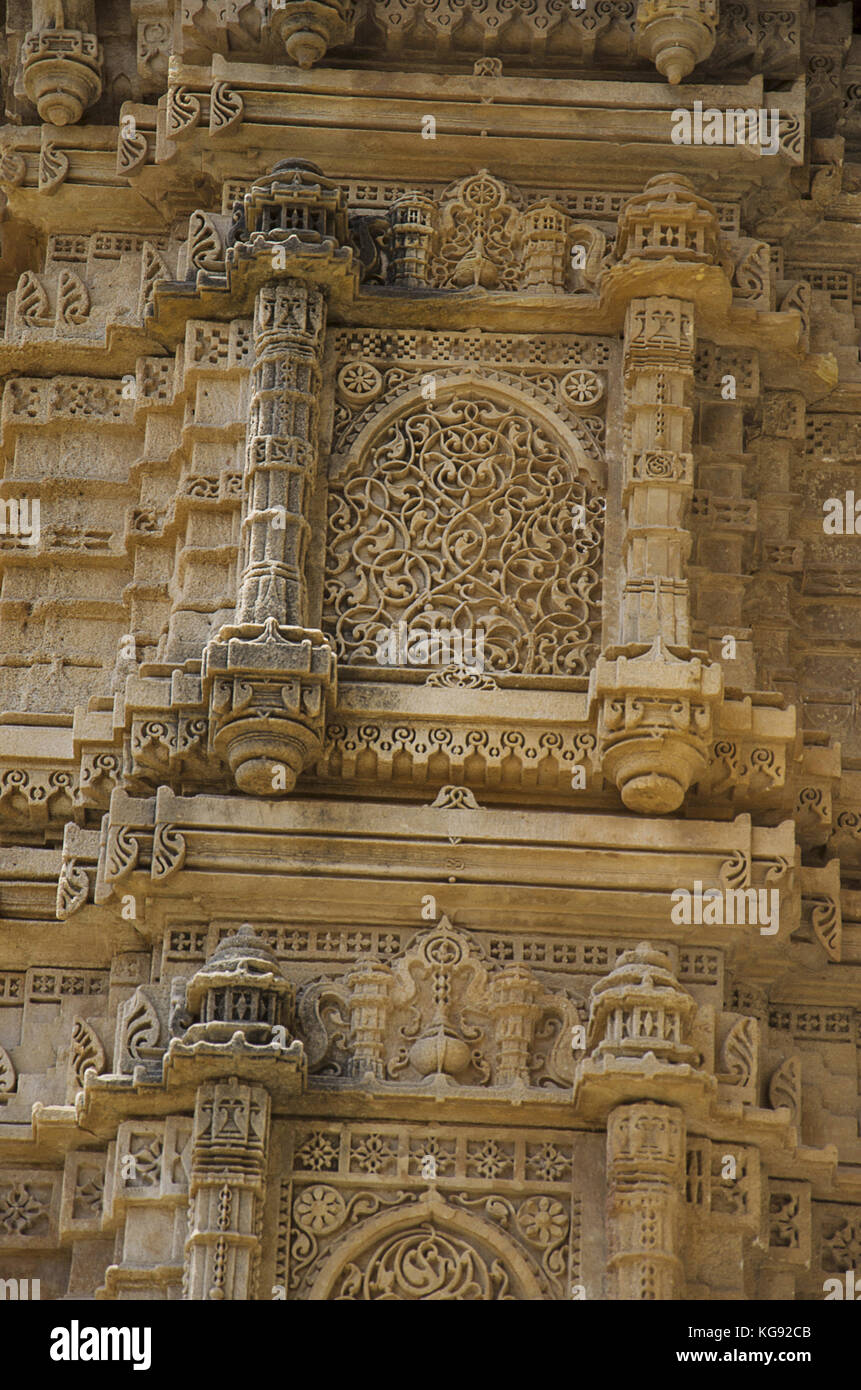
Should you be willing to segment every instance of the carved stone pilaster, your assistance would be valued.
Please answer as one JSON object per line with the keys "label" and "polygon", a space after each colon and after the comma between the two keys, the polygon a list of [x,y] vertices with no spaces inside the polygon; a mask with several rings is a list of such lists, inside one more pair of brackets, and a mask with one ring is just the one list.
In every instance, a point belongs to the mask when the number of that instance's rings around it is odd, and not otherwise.
{"label": "carved stone pilaster", "polygon": [[243,1084],[235,1077],[223,1082],[205,1082],[198,1087],[195,1108],[190,1190],[189,1235],[186,1247],[184,1298],[188,1300],[249,1300],[254,1298],[261,1243],[265,1169],[270,1117],[270,1096],[263,1086]]}
{"label": "carved stone pilaster", "polygon": [[[627,310],[625,332],[626,451],[623,499],[626,513],[624,548],[626,578],[622,601],[622,642],[651,642],[658,634],[669,644],[687,646],[690,634],[689,596],[685,568],[692,540],[685,526],[685,513],[694,487],[691,449],[694,352],[694,310],[689,302],[662,297],[631,300]],[[650,239],[638,221],[627,228],[637,255],[647,254]]]}
{"label": "carved stone pilaster", "polygon": [[692,72],[695,66],[709,56],[713,50],[719,15],[719,0],[638,0],[636,19],[639,49],[654,62],[656,67],[671,85],[676,85]]}
{"label": "carved stone pilaster", "polygon": [[615,1300],[673,1300],[682,1296],[682,1266],[678,1256],[680,1219],[682,1214],[685,1141],[684,1116],[679,1109],[666,1105],[644,1102],[618,1106],[609,1117],[607,1133],[607,1173],[608,1297]]}
{"label": "carved stone pilaster", "polygon": [[242,529],[242,566],[236,626],[225,629],[204,653],[204,675],[210,699],[210,735],[214,749],[228,761],[240,789],[264,795],[290,792],[303,768],[317,755],[322,745],[327,699],[334,695],[335,667],[333,651],[321,631],[307,629],[306,551],[309,533],[307,511],[317,465],[317,404],[320,387],[320,360],[326,317],[325,293],[314,284],[294,279],[263,286],[256,295],[250,424],[246,456]]}
{"label": "carved stone pilaster", "polygon": [[[708,767],[716,711],[722,697],[722,672],[689,652],[690,628],[689,590],[685,572],[691,541],[684,523],[694,481],[691,449],[694,352],[694,312],[692,303],[662,296],[630,300],[625,325],[626,422],[623,549],[626,574],[621,607],[621,647],[608,649],[593,668],[590,680],[591,699],[598,701],[598,746],[605,778],[615,783],[628,809],[661,815],[678,809],[688,789]],[[717,222],[709,205],[694,196],[682,180],[652,180],[644,195],[630,201],[622,216],[621,255],[643,259],[663,251],[674,259],[713,261],[717,254]],[[662,225],[669,244],[662,247],[652,228]]]}

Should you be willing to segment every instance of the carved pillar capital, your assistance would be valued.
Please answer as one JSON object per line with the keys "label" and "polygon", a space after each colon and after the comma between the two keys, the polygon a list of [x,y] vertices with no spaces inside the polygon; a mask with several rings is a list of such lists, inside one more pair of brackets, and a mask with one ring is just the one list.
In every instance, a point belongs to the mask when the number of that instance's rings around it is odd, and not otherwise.
{"label": "carved pillar capital", "polygon": [[204,650],[203,681],[209,702],[210,734],[214,750],[228,762],[239,789],[262,797],[290,793],[300,773],[321,751],[327,716],[335,699],[336,663],[329,640],[318,630],[281,626],[271,616],[261,628],[254,624],[229,629]]}

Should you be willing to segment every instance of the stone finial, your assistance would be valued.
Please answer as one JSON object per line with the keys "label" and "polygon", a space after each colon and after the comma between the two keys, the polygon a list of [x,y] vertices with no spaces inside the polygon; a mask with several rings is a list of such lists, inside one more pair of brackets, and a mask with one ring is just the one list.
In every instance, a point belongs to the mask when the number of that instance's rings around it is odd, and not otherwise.
{"label": "stone finial", "polygon": [[236,239],[250,240],[257,236],[276,241],[295,236],[299,241],[317,244],[330,240],[341,246],[349,241],[348,219],[344,191],[335,181],[327,177],[317,165],[305,159],[285,159],[275,164],[271,172],[256,180],[245,195],[243,206],[243,227]]}
{"label": "stone finial", "polygon": [[668,954],[642,941],[636,948],[623,952],[612,971],[593,986],[590,999],[590,1013],[587,1034],[587,1048],[596,1060],[602,1058],[641,1060],[650,1054],[664,1064],[692,1063],[695,1058],[694,1049],[688,1044],[689,1026],[696,1009],[695,1001],[676,981]]}
{"label": "stone finial", "polygon": [[718,260],[719,226],[717,211],[712,203],[697,193],[691,179],[675,173],[663,173],[649,179],[642,192],[631,197],[620,210],[616,251],[619,261],[635,259],[657,260],[669,257],[679,261],[712,264]]}
{"label": "stone finial", "polygon": [[271,1042],[274,1030],[288,1024],[293,1002],[293,988],[284,976],[275,954],[264,940],[257,936],[250,925],[244,924],[235,934],[223,940],[205,963],[191,978],[186,989],[186,1009],[196,1021],[184,1033],[184,1042],[229,1042],[237,1032],[243,1033],[247,1042],[261,1044]]}

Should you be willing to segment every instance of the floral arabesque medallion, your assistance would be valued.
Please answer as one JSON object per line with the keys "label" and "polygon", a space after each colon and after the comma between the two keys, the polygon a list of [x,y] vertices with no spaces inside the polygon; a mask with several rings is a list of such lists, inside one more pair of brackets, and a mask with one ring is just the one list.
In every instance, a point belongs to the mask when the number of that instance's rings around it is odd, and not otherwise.
{"label": "floral arabesque medallion", "polygon": [[510,1276],[498,1259],[485,1259],[473,1245],[449,1232],[443,1232],[429,1222],[406,1232],[401,1231],[387,1237],[361,1262],[347,1264],[338,1283],[334,1301],[498,1301],[512,1298]]}

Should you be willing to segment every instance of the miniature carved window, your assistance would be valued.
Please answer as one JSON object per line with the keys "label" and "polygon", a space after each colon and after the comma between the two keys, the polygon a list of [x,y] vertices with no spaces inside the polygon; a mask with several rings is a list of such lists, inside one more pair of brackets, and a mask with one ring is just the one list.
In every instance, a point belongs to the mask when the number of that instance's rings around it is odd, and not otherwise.
{"label": "miniature carved window", "polygon": [[507,400],[478,395],[417,402],[386,424],[330,488],[323,628],[333,637],[341,663],[357,666],[379,665],[383,635],[396,630],[482,634],[485,671],[568,677],[586,675],[598,651],[603,504],[588,473],[579,468],[571,447],[540,417]]}

